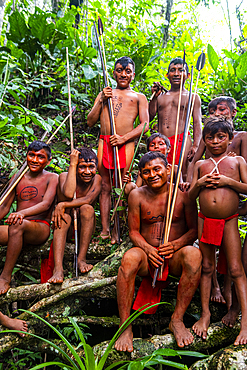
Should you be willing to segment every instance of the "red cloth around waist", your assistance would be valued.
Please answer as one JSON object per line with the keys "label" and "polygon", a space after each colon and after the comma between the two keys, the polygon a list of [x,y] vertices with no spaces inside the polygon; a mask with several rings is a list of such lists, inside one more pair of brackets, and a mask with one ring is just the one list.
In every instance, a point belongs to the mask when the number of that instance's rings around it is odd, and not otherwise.
{"label": "red cloth around waist", "polygon": [[[179,161],[180,154],[182,145],[183,137],[184,137],[184,133],[182,133],[177,135],[176,152],[175,160],[175,164],[178,165]],[[167,156],[168,163],[172,164],[173,158],[174,147],[175,141],[175,135],[172,136],[167,138],[170,140],[170,144],[171,144],[170,150]],[[189,131],[188,134],[189,135],[190,135]]]}
{"label": "red cloth around waist", "polygon": [[[133,309],[136,310],[140,309],[143,305],[149,304],[147,307],[160,302],[162,289],[163,289],[169,285],[169,283],[167,280],[169,269],[169,260],[164,258],[164,268],[162,276],[157,278],[156,283],[154,288],[152,287],[152,283],[155,269],[149,265],[150,276],[143,277],[142,281],[140,286],[135,300],[133,305]],[[156,311],[158,306],[156,306],[151,308],[144,312],[146,314],[154,314]]]}
{"label": "red cloth around waist", "polygon": [[49,226],[50,228],[50,223],[48,221],[44,220],[34,219],[30,219],[32,220],[28,220],[31,221],[36,222],[43,223]]}
{"label": "red cloth around waist", "polygon": [[238,217],[238,214],[233,215],[225,219],[215,219],[206,217],[200,212],[199,212],[198,216],[204,220],[202,235],[200,241],[207,244],[211,244],[216,246],[220,246],[222,241],[225,223],[227,221],[234,218]]}
{"label": "red cloth around waist", "polygon": [[[114,169],[114,159],[113,146],[111,146],[110,141],[110,136],[112,135],[100,135],[100,139],[104,140],[103,147],[103,159],[102,157],[104,167],[108,169]],[[118,151],[120,168],[125,168],[126,166],[126,161],[125,144],[118,146]]]}

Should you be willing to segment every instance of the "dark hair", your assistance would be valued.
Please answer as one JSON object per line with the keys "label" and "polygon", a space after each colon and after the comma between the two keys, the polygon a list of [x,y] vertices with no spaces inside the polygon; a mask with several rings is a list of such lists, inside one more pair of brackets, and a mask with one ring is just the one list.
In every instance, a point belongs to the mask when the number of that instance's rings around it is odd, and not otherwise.
{"label": "dark hair", "polygon": [[226,102],[226,103],[230,109],[231,112],[238,107],[237,106],[235,99],[231,97],[225,96],[219,96],[221,97],[217,97],[210,101],[210,102],[208,106],[208,113],[212,107],[214,109],[216,110],[217,109],[217,105],[221,103],[222,102]]}
{"label": "dark hair", "polygon": [[210,134],[214,135],[220,130],[226,133],[228,133],[230,141],[233,137],[233,127],[230,120],[225,117],[221,116],[219,117],[208,117],[205,121],[205,125],[203,131],[203,140],[205,140],[205,136],[210,133]]}
{"label": "dark hair", "polygon": [[[177,58],[172,59],[169,64],[168,68],[168,72],[169,74],[171,64],[175,64],[173,65],[179,64],[183,65],[183,59],[179,57],[175,57]],[[187,64],[185,61],[185,67],[187,74],[189,73],[189,69]]]}
{"label": "dark hair", "polygon": [[77,149],[80,153],[79,155],[79,159],[84,159],[86,163],[87,162],[94,160],[96,164],[97,167],[98,163],[98,159],[97,156],[93,150],[89,148],[85,147],[82,147]]}
{"label": "dark hair", "polygon": [[34,141],[28,146],[27,150],[27,154],[30,151],[35,151],[35,152],[39,151],[43,149],[45,150],[47,154],[48,160],[50,160],[51,156],[51,150],[49,146],[49,145],[44,142],[40,141],[36,140],[38,141]]}
{"label": "dark hair", "polygon": [[169,149],[171,145],[170,142],[170,140],[164,135],[158,132],[157,133],[153,133],[151,136],[146,139],[147,149],[147,151],[149,151],[149,147],[151,142],[156,138],[158,137],[164,140],[166,144],[167,149]]}
{"label": "dark hair", "polygon": [[166,157],[165,156],[165,155],[160,152],[156,151],[150,151],[146,153],[145,153],[140,160],[138,164],[138,167],[141,173],[141,169],[144,168],[146,163],[151,161],[157,158],[161,158],[166,168],[168,164]]}
{"label": "dark hair", "polygon": [[132,64],[133,66],[133,72],[135,72],[135,64],[133,60],[130,57],[124,56],[116,60],[114,67],[114,71],[116,69],[116,65],[119,63],[124,69],[129,65],[127,64]]}

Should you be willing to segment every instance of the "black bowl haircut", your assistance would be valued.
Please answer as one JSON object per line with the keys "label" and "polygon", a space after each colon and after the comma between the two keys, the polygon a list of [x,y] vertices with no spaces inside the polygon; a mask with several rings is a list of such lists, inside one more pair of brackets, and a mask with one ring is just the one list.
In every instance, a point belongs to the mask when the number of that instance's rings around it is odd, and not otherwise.
{"label": "black bowl haircut", "polygon": [[51,156],[51,150],[49,146],[49,145],[44,142],[37,140],[38,141],[34,141],[28,146],[27,150],[27,154],[30,150],[31,151],[37,152],[43,149],[45,150],[47,154],[48,160],[50,160]]}
{"label": "black bowl haircut", "polygon": [[124,56],[116,60],[114,67],[114,71],[116,69],[116,65],[119,63],[124,69],[129,65],[127,64],[131,64],[133,67],[133,72],[135,72],[135,64],[133,60],[130,57]]}
{"label": "black bowl haircut", "polygon": [[95,161],[96,166],[96,168],[98,164],[98,160],[97,156],[93,150],[89,148],[85,147],[82,147],[77,149],[80,153],[79,155],[79,159],[84,159],[85,162]]}
{"label": "black bowl haircut", "polygon": [[151,161],[157,158],[160,158],[165,166],[166,168],[168,164],[166,157],[165,156],[165,155],[160,152],[156,151],[150,151],[146,153],[145,153],[140,160],[138,164],[139,171],[141,172],[141,169],[145,167],[146,163]]}
{"label": "black bowl haircut", "polygon": [[230,141],[233,137],[233,127],[230,120],[222,116],[220,117],[210,117],[206,119],[204,128],[202,134],[204,142],[205,140],[205,136],[208,134],[214,135],[219,131],[221,131],[227,133],[229,136]]}

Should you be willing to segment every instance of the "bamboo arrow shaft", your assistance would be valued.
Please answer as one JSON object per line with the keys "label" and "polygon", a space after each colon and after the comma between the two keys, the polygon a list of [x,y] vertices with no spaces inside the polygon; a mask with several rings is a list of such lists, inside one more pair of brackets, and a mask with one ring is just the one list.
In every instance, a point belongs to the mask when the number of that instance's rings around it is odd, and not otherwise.
{"label": "bamboo arrow shaft", "polygon": [[[68,92],[69,114],[70,112],[70,136],[71,148],[71,152],[72,152],[74,148],[73,129],[72,112],[71,101],[70,82],[70,77],[69,62],[68,47],[66,47],[66,51],[67,71],[68,91]],[[74,207],[73,210],[74,225],[75,241],[75,267],[76,279],[78,276],[78,228],[77,215],[77,211]],[[76,190],[73,198],[76,199]]]}
{"label": "bamboo arrow shaft", "polygon": [[[147,122],[145,122],[144,125],[142,132],[140,136],[136,147],[135,150],[128,172],[131,172],[134,162],[135,157],[141,141],[142,137],[144,133]],[[123,187],[120,194],[118,198],[115,206],[113,212],[111,219],[111,223],[113,221],[116,211],[122,196],[126,186],[126,183],[124,183]]]}

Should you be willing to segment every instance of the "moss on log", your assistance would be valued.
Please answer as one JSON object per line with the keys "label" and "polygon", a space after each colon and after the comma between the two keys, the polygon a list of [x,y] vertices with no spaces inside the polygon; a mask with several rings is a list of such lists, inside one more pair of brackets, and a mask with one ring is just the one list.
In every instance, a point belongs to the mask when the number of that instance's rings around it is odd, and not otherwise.
{"label": "moss on log", "polygon": [[228,347],[218,351],[206,359],[198,361],[191,366],[189,370],[247,370],[247,345],[243,345],[237,346],[232,345]]}
{"label": "moss on log", "polygon": [[[172,334],[168,334],[164,335],[156,335],[149,339],[142,339],[138,338],[134,339],[133,343],[134,351],[131,353],[119,352],[114,349],[111,352],[107,362],[109,364],[121,360],[134,360],[146,355],[150,355],[157,349],[161,348],[182,349],[178,347],[174,337]],[[195,351],[206,353],[209,349],[226,346],[233,342],[238,334],[240,329],[240,325],[239,320],[233,328],[228,328],[221,322],[216,323],[211,325],[208,330],[208,336],[206,341],[199,337],[195,336],[193,343],[185,348],[186,350]],[[98,356],[102,356],[109,342],[106,341],[99,344],[94,347],[94,353]],[[193,333],[192,329],[190,333]],[[246,359],[247,362],[247,356]]]}

